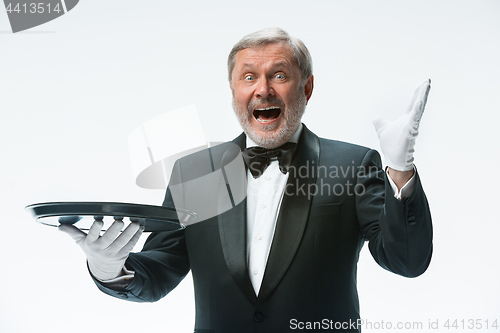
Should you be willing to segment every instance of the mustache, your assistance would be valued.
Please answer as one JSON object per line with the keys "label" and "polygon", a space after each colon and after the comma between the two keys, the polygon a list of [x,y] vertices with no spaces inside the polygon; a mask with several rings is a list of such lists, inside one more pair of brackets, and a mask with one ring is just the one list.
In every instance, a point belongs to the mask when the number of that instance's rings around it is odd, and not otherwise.
{"label": "mustache", "polygon": [[275,96],[271,97],[263,98],[261,98],[251,101],[248,106],[248,112],[253,114],[253,110],[258,107],[262,105],[267,105],[271,104],[274,105],[279,106],[282,111],[282,113],[285,109],[285,105],[283,101],[279,98]]}

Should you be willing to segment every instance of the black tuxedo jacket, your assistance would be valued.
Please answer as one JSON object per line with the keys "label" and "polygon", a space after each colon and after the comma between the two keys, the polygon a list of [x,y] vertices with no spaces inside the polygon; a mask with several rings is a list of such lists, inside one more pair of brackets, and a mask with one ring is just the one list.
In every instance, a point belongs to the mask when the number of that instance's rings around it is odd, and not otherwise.
{"label": "black tuxedo jacket", "polygon": [[[194,282],[196,311],[195,332],[238,333],[262,332],[273,333],[296,331],[302,325],[312,327],[310,331],[326,332],[340,327],[344,331],[358,332],[359,305],[356,282],[358,256],[364,243],[368,241],[371,254],[381,267],[407,277],[416,277],[425,271],[430,261],[432,250],[432,228],[429,207],[417,173],[417,185],[411,196],[401,201],[395,199],[376,151],[347,143],[319,138],[304,126],[293,163],[295,169],[305,165],[307,172],[291,172],[287,184],[291,184],[282,201],[274,237],[259,295],[255,295],[249,278],[246,249],[246,200],[219,215],[179,231],[152,233],[147,240],[141,253],[131,253],[125,265],[135,271],[135,277],[126,288],[117,292],[95,281],[101,290],[113,296],[140,302],[153,302],[167,295],[191,269]],[[175,177],[182,177],[182,170],[196,169],[197,159],[202,152],[180,159],[174,169]],[[220,163],[225,149],[213,147],[210,153],[214,164]],[[246,139],[243,134],[232,142],[244,148]],[[171,191],[167,190],[164,205],[173,205]],[[218,194],[215,186],[214,197]]]}

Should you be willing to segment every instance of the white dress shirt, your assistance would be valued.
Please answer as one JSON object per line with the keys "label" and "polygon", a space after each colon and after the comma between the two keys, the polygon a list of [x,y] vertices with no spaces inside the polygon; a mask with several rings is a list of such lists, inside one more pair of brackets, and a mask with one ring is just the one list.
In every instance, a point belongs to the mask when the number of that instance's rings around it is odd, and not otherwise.
{"label": "white dress shirt", "polygon": [[[250,277],[256,295],[258,295],[274,234],[278,215],[289,174],[290,173],[283,174],[279,169],[279,163],[277,159],[273,159],[268,167],[259,178],[255,179],[248,169],[247,177],[248,181],[247,186],[247,260]],[[297,143],[301,133],[303,125],[301,123],[299,128],[289,141],[290,142]],[[247,136],[247,148],[258,146]]]}

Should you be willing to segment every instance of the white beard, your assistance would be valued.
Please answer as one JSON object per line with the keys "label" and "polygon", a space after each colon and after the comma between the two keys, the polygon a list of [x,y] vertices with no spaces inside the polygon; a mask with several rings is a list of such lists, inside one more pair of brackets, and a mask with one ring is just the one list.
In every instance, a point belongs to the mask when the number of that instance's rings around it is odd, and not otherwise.
{"label": "white beard", "polygon": [[[241,126],[248,137],[259,146],[269,149],[275,148],[281,146],[289,140],[297,130],[300,125],[301,119],[305,111],[307,103],[307,100],[302,87],[297,93],[299,96],[290,108],[282,108],[282,112],[281,116],[283,121],[278,130],[261,135],[257,134],[251,124],[253,116],[253,108],[251,103],[246,111],[245,108],[237,106],[233,98],[232,103],[233,109]],[[270,125],[268,129],[272,129],[274,125]],[[283,105],[282,100],[281,103]]]}

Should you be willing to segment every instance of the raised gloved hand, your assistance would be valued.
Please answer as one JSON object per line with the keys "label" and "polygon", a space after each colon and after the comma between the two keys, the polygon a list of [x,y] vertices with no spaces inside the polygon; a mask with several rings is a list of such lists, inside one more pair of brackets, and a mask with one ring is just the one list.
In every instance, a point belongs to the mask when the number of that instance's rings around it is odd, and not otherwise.
{"label": "raised gloved hand", "polygon": [[413,157],[415,141],[418,134],[419,123],[423,113],[427,101],[427,97],[430,89],[430,78],[416,89],[412,100],[405,114],[394,122],[389,122],[377,116],[373,121],[376,130],[379,137],[381,149],[385,157],[387,166],[395,170],[402,171],[406,171],[413,170]]}
{"label": "raised gloved hand", "polygon": [[84,252],[87,258],[89,268],[93,276],[99,280],[104,281],[112,279],[119,276],[129,254],[141,236],[143,229],[137,222],[132,223],[118,236],[124,225],[124,221],[116,220],[106,232],[100,237],[100,233],[103,226],[102,220],[96,220],[89,230],[88,235],[73,225],[64,224],[59,226],[59,230],[63,231],[74,239]]}

